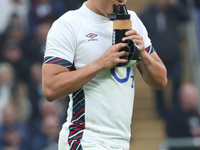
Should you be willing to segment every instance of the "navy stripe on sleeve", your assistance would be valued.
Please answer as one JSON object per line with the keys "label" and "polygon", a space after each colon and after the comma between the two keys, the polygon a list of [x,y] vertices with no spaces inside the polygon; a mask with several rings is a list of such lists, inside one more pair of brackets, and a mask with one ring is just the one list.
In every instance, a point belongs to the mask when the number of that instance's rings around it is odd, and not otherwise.
{"label": "navy stripe on sleeve", "polygon": [[72,66],[72,63],[68,61],[61,58],[55,57],[49,56],[51,57],[46,57],[44,60],[44,64],[57,64],[65,67],[69,69],[70,70]]}
{"label": "navy stripe on sleeve", "polygon": [[148,54],[150,54],[154,52],[155,50],[153,46],[152,45],[150,46],[145,49]]}

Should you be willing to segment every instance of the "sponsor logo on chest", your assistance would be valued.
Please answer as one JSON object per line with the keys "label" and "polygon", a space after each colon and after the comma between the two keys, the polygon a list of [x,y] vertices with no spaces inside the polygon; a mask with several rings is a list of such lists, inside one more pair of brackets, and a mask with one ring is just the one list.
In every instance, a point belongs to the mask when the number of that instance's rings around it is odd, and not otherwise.
{"label": "sponsor logo on chest", "polygon": [[90,33],[85,36],[88,38],[88,41],[98,41],[97,37],[96,39],[97,35],[96,34]]}

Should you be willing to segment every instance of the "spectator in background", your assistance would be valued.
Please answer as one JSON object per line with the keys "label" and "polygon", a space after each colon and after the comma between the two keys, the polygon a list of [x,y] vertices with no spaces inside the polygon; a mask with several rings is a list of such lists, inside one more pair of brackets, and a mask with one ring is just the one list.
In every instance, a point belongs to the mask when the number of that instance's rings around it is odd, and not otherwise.
{"label": "spectator in background", "polygon": [[50,150],[58,150],[58,142],[59,132],[61,128],[61,124],[59,119],[57,115],[49,115],[45,117],[44,117],[40,125],[40,132],[37,132],[37,134],[35,134],[33,139],[32,140],[32,150],[43,150],[41,149]]}
{"label": "spectator in background", "polygon": [[18,150],[20,149],[14,146],[6,146],[6,148],[5,146],[3,150]]}
{"label": "spectator in background", "polygon": [[[26,58],[27,49],[31,48],[30,47],[30,39],[20,23],[20,19],[18,15],[17,14],[13,14],[11,21],[8,26],[4,33],[0,36],[0,52],[2,53],[3,50],[6,43],[10,43],[8,42],[12,41],[16,43],[18,43],[18,44],[22,50],[23,55],[23,59],[27,60],[29,58]],[[4,57],[0,55],[1,56],[0,59],[1,61],[3,58]]]}
{"label": "spectator in background", "polygon": [[182,107],[178,108],[173,108],[168,111],[167,116],[166,122],[167,126],[166,131],[167,129],[167,135],[170,137],[185,137],[200,136],[200,117],[198,111],[198,105],[199,99],[198,90],[196,86],[190,83],[186,83],[182,85],[181,85],[179,93],[180,105]]}
{"label": "spectator in background", "polygon": [[30,68],[29,70],[30,72],[30,79],[28,83],[29,98],[31,103],[32,110],[32,114],[30,120],[34,120],[32,119],[37,118],[40,116],[39,111],[39,101],[44,98],[43,92],[42,89],[42,72],[41,74],[42,64],[40,63],[33,63]]}
{"label": "spectator in background", "polygon": [[20,19],[18,15],[17,14],[13,14],[11,20],[11,21],[8,25],[8,26],[5,31],[5,40],[7,41],[12,40],[20,42],[24,39],[25,33],[25,31],[23,29],[21,24],[20,23]]}
{"label": "spectator in background", "polygon": [[14,105],[11,104],[7,104],[3,111],[3,117],[2,124],[0,127],[0,149],[4,149],[6,147],[15,147],[20,149],[21,150],[25,150],[30,149],[29,146],[30,139],[29,135],[30,135],[28,127],[23,123],[19,122],[19,121],[17,118],[17,112]]}
{"label": "spectator in background", "polygon": [[65,8],[63,3],[61,1],[57,0],[33,0],[32,3],[29,15],[29,28],[30,26],[31,35],[33,35],[36,30],[37,25],[43,22],[51,22],[51,23],[61,16],[63,14],[66,12],[66,8]]}
{"label": "spectator in background", "polygon": [[36,32],[34,33],[34,37],[32,39],[30,44],[27,44],[27,45],[26,49],[25,54],[27,57],[31,62],[31,63],[38,62],[43,63],[45,47],[46,45],[46,40],[47,34],[51,26],[51,23],[49,22],[45,22],[38,24],[36,28]]}
{"label": "spectator in background", "polygon": [[13,85],[14,79],[14,70],[12,66],[10,64],[6,63],[0,63],[0,125],[2,121],[2,113],[4,108],[9,102],[9,97],[11,93],[12,83]]}
{"label": "spectator in background", "polygon": [[[25,33],[20,23],[20,19],[18,15],[14,14],[13,15],[11,21],[8,25],[6,29],[2,35],[0,37],[0,52],[2,53],[3,48],[4,44],[8,41],[14,41],[20,44],[21,45],[25,44],[24,43],[25,35]],[[0,59],[1,60],[4,58],[0,55],[1,56]]]}
{"label": "spectator in background", "polygon": [[0,22],[0,35],[7,29],[8,25],[10,22],[13,15],[14,14],[16,14],[20,19],[20,23],[21,25],[24,29],[25,30],[27,29],[28,21],[27,23],[28,17],[29,5],[29,1],[27,0],[1,0],[0,3],[0,15],[1,13]]}
{"label": "spectator in background", "polygon": [[[181,62],[181,54],[179,46],[180,42],[180,39],[178,30],[179,24],[185,22],[189,20],[188,12],[184,4],[184,0],[178,1],[180,0],[155,0],[153,4],[149,5],[149,6],[140,16],[140,18],[146,27],[150,38],[151,39],[155,49],[158,54],[167,68],[168,78],[172,80],[173,85],[172,90],[172,94],[171,99],[172,97],[173,106],[179,106],[178,95],[178,89],[179,89],[182,77],[181,76],[182,71]],[[164,97],[163,95],[164,91],[159,91],[155,90],[156,96],[156,103],[158,112],[160,116],[164,118],[165,116],[166,108],[164,104]]]}
{"label": "spectator in background", "polygon": [[28,81],[29,73],[29,69],[30,64],[29,60],[23,57],[23,51],[19,42],[15,41],[7,41],[4,45],[4,47],[2,53],[2,58],[1,62],[7,62],[11,64],[14,68],[16,77],[16,79],[18,79],[22,81],[26,82]]}
{"label": "spectator in background", "polygon": [[[186,83],[182,84],[179,90],[180,107],[176,108],[175,107],[170,110],[167,112],[166,123],[166,130],[168,137],[173,138],[195,137],[200,137],[200,115],[198,111],[198,105],[199,99],[198,90],[196,86],[194,84],[190,83]],[[190,150],[192,150],[192,148],[187,149]],[[179,149],[182,150],[182,148]]]}
{"label": "spectator in background", "polygon": [[34,118],[34,119],[31,123],[32,128],[34,129],[34,133],[35,133],[39,132],[39,128],[38,128],[42,121],[43,120],[48,116],[58,116],[59,114],[58,115],[58,111],[60,108],[59,109],[58,104],[57,102],[51,103],[47,102],[46,99],[41,99],[39,102],[39,111],[38,109],[39,114],[38,116]]}
{"label": "spectator in background", "polygon": [[73,10],[77,9],[82,6],[83,2],[88,1],[86,0],[78,0],[74,1],[68,0],[64,0],[65,3],[68,10]]}
{"label": "spectator in background", "polygon": [[0,35],[0,47],[2,48],[4,42],[8,41],[9,40],[15,40],[21,42],[24,38],[24,34],[25,34],[23,29],[20,23],[20,19],[18,15],[17,14],[13,14],[11,18],[11,20],[7,26],[7,27],[4,32]]}
{"label": "spectator in background", "polygon": [[17,118],[19,121],[24,122],[28,121],[29,118],[31,114],[32,110],[30,100],[28,97],[28,88],[26,84],[22,82],[18,81],[15,81],[13,84],[11,91],[10,98],[10,103],[11,103],[15,106]]}
{"label": "spectator in background", "polygon": [[27,88],[25,84],[21,82],[15,80],[13,67],[10,64],[6,63],[0,63],[0,125],[2,121],[2,113],[7,104],[11,103],[11,104],[15,105],[15,109],[17,110],[17,119],[21,121],[27,121],[30,116],[31,111],[30,102],[27,96]]}

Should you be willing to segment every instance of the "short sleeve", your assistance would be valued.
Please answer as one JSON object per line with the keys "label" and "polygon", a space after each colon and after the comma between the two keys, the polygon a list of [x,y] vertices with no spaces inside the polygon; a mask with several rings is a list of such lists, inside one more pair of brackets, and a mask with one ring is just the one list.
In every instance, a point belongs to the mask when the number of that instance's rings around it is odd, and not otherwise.
{"label": "short sleeve", "polygon": [[[47,36],[46,47],[44,58],[54,58],[61,59],[71,64],[73,64],[74,59],[75,55],[76,47],[76,43],[75,32],[74,34],[73,29],[71,26],[67,21],[63,20],[58,20],[54,22],[50,30],[49,31]],[[49,61],[44,61],[47,62]]]}
{"label": "short sleeve", "polygon": [[143,38],[145,46],[145,49],[148,54],[150,54],[154,52],[155,50],[153,46],[152,45],[151,41],[148,36],[148,32],[147,32],[146,28],[140,19],[137,17],[138,21],[139,33]]}
{"label": "short sleeve", "polygon": [[155,50],[151,48],[153,48],[152,45],[151,41],[148,36],[148,34],[146,28],[135,12],[131,11],[128,12],[131,14],[131,19],[133,23],[133,28],[136,29],[136,30],[143,38],[145,46],[146,51],[147,50],[151,49],[152,52]]}

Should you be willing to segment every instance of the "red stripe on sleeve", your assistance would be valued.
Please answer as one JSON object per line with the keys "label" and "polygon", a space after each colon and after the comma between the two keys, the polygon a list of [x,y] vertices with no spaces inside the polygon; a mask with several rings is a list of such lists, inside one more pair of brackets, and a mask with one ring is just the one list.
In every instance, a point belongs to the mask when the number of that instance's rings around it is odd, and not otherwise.
{"label": "red stripe on sleeve", "polygon": [[64,59],[57,59],[48,63],[51,63],[56,62]]}

